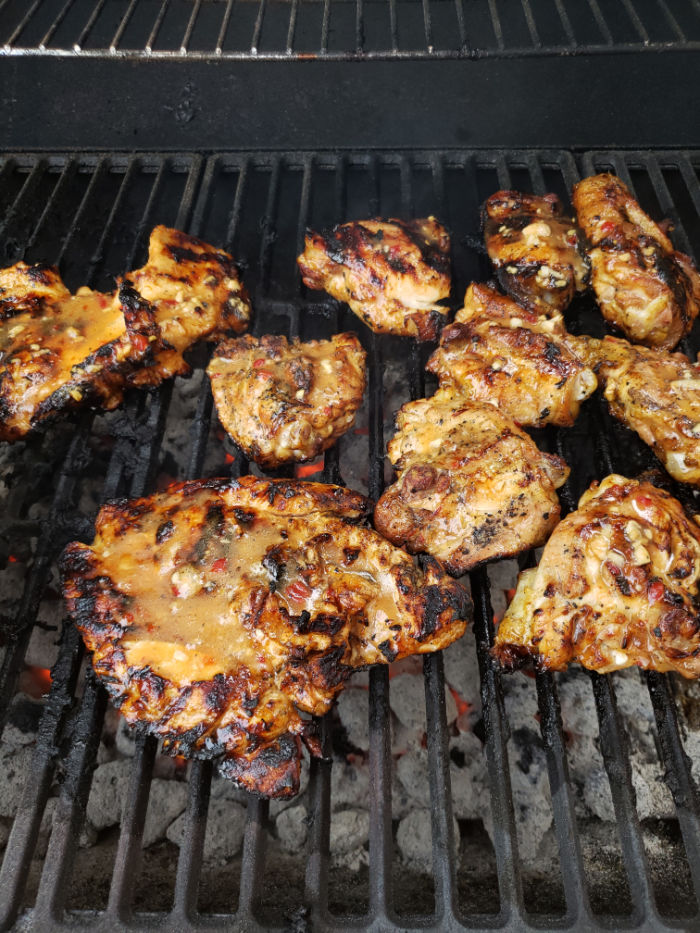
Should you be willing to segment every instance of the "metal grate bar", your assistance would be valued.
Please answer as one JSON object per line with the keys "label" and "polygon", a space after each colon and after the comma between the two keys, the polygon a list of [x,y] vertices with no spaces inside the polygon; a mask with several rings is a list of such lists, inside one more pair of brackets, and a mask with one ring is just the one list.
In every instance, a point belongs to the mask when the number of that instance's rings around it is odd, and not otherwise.
{"label": "metal grate bar", "polygon": [[286,44],[286,51],[288,55],[292,55],[294,51],[294,43],[296,28],[298,8],[299,0],[291,0],[290,8],[289,21]]}
{"label": "metal grate bar", "polygon": [[396,0],[389,0],[390,35],[390,47],[392,52],[397,52],[399,49],[398,26],[396,4]]}
{"label": "metal grate bar", "polygon": [[647,44],[649,41],[649,37],[647,31],[642,22],[631,0],[621,0],[622,4],[627,12],[632,23],[642,42]]}
{"label": "metal grate bar", "polygon": [[50,789],[58,750],[58,743],[64,721],[71,704],[82,655],[82,645],[76,629],[66,625],[62,634],[59,656],[52,672],[52,682],[45,712],[42,716],[35,751],[32,760],[32,780],[26,783],[18,810],[14,820],[0,874],[0,927],[7,930],[12,926],[21,906],[21,899]]}
{"label": "metal grate bar", "polygon": [[448,738],[446,720],[444,672],[442,654],[425,655],[423,663],[427,719],[427,742],[431,806],[431,818],[436,921],[440,922],[446,916],[454,914],[456,905],[456,889],[455,866],[453,855],[455,844],[449,764]]}
{"label": "metal grate bar", "polygon": [[170,2],[170,0],[162,0],[162,2],[145,46],[146,52],[150,54],[153,50],[156,42]]}
{"label": "metal grate bar", "polygon": [[77,162],[75,158],[67,159],[61,172],[59,178],[38,219],[26,242],[26,248],[22,251],[25,257],[34,244],[39,233],[62,191],[74,177],[77,170]]}
{"label": "metal grate bar", "polygon": [[365,37],[364,14],[364,0],[356,0],[355,35],[355,48],[357,54],[364,54]]}
{"label": "metal grate bar", "polygon": [[80,51],[84,46],[91,33],[93,28],[99,17],[105,4],[106,0],[97,0],[92,9],[92,11],[76,42],[73,46],[74,51]]}
{"label": "metal grate bar", "polygon": [[2,237],[10,224],[18,215],[26,215],[28,202],[33,201],[36,195],[36,190],[42,178],[48,167],[47,161],[41,157],[31,161],[33,165],[16,197],[14,202],[7,212],[4,219],[0,224],[0,237]]}
{"label": "metal grate bar", "polygon": [[[92,202],[96,187],[101,182],[109,167],[108,159],[100,158],[92,175],[64,238],[57,259],[58,263],[62,262],[66,252],[80,224],[88,205]],[[93,262],[90,268],[90,272],[88,276],[88,282],[92,281],[95,266]],[[109,218],[102,233],[104,237],[107,230],[111,229]]]}
{"label": "metal grate bar", "polygon": [[193,4],[192,9],[181,44],[180,49],[183,54],[187,52],[200,10],[201,6],[201,0],[196,0]]}
{"label": "metal grate bar", "polygon": [[614,45],[614,40],[609,27],[601,11],[598,0],[587,0],[593,14],[595,20],[602,34],[605,44],[609,47]]}
{"label": "metal grate bar", "polygon": [[221,55],[223,51],[224,43],[233,9],[233,0],[226,0],[226,5],[224,13],[216,44],[215,51],[217,55]]}
{"label": "metal grate bar", "polygon": [[188,793],[184,831],[177,864],[174,901],[170,917],[176,928],[188,925],[195,915],[205,838],[212,774],[212,765],[210,761],[194,760],[190,766]]}
{"label": "metal grate bar", "polygon": [[42,0],[34,0],[27,10],[24,16],[5,42],[5,48],[9,49],[12,47],[24,30],[39,6]]}
{"label": "metal grate bar", "polygon": [[489,10],[494,34],[499,51],[503,51],[505,49],[505,45],[500,17],[497,6],[497,0],[488,0]]}
{"label": "metal grate bar", "polygon": [[39,50],[45,50],[48,46],[56,31],[65,18],[68,12],[76,0],[66,0],[66,2],[41,40],[39,46]]}
{"label": "metal grate bar", "polygon": [[253,36],[250,49],[251,55],[257,55],[259,48],[259,44],[266,10],[267,0],[260,0],[259,9],[254,28]]}
{"label": "metal grate bar", "polygon": [[676,807],[696,897],[700,903],[700,814],[697,789],[690,770],[690,761],[684,750],[679,730],[677,710],[669,678],[650,671],[646,675],[665,767],[665,780],[671,791]]}
{"label": "metal grate bar", "polygon": [[53,826],[38,892],[35,911],[47,921],[59,924],[69,890],[69,883],[89,792],[92,770],[100,738],[102,721],[106,707],[106,694],[90,668],[86,674],[84,692],[75,720],[71,750],[66,761],[65,775],[53,820]]}
{"label": "metal grate bar", "polygon": [[111,53],[117,51],[122,37],[132,17],[138,2],[138,0],[130,0],[129,6],[127,8],[110,43],[109,49]]}
{"label": "metal grate bar", "polygon": [[673,224],[672,238],[676,246],[686,253],[692,252],[691,243],[670,193],[657,159],[653,155],[644,159],[645,167],[656,193],[665,218],[671,219]]}
{"label": "metal grate bar", "polygon": [[633,898],[633,915],[631,919],[634,924],[653,923],[655,929],[661,925],[657,912],[651,884],[648,864],[637,813],[629,763],[627,739],[621,724],[613,685],[610,676],[602,676],[590,672],[599,723],[600,749],[608,777],[615,812],[625,868]]}
{"label": "metal grate bar", "polygon": [[563,28],[570,46],[575,48],[577,44],[575,34],[571,22],[563,0],[555,0],[555,5]]}
{"label": "metal grate bar", "polygon": [[134,759],[127,791],[120,835],[111,882],[107,911],[121,922],[125,922],[130,918],[132,899],[137,876],[141,863],[141,847],[157,745],[154,737],[140,737],[136,742]]}
{"label": "metal grate bar", "polygon": [[460,50],[466,53],[470,50],[470,45],[468,39],[464,14],[463,0],[454,0],[460,40]]}
{"label": "metal grate bar", "polygon": [[673,14],[666,0],[656,0],[657,3],[678,40],[682,42],[686,42],[686,37],[677,20]]}
{"label": "metal grate bar", "polygon": [[432,12],[430,4],[430,0],[422,0],[425,38],[426,42],[426,47],[429,52],[433,52],[433,40],[432,17]]}
{"label": "metal grate bar", "polygon": [[541,48],[541,43],[530,3],[530,0],[521,0],[523,10],[530,35],[533,47],[536,48]]}
{"label": "metal grate bar", "polygon": [[321,40],[320,47],[321,55],[327,55],[328,51],[328,45],[330,24],[331,4],[331,0],[323,0],[323,14],[321,32]]}
{"label": "metal grate bar", "polygon": [[511,922],[515,925],[523,913],[522,888],[507,746],[509,731],[504,705],[500,674],[491,655],[494,638],[488,578],[485,570],[481,569],[471,575],[472,596],[474,604],[474,626],[481,683],[481,692],[490,792],[490,803],[493,825],[493,843],[496,860],[501,908],[499,917],[502,923]]}

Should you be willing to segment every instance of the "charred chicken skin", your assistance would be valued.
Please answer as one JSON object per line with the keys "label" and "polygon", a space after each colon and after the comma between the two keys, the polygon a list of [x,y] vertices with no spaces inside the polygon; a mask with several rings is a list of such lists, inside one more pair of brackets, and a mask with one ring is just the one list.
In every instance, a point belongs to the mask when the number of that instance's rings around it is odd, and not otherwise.
{"label": "charred chicken skin", "polygon": [[624,340],[606,337],[602,340],[577,338],[581,351],[598,373],[612,414],[638,434],[654,451],[672,477],[681,482],[700,485],[700,365],[691,363],[682,353],[669,353],[633,345]]}
{"label": "charred chicken skin", "polygon": [[268,469],[289,462],[312,459],[329,447],[352,426],[365,389],[365,353],[354,333],[334,335],[330,340],[301,343],[296,339],[290,343],[283,336],[244,337],[222,343],[217,348],[208,369],[219,419],[228,433],[249,458]]}
{"label": "charred chicken skin", "polygon": [[592,268],[592,284],[603,315],[608,321],[621,329],[631,341],[659,349],[671,349],[689,332],[700,307],[700,276],[689,256],[675,250],[668,236],[640,207],[622,181],[612,174],[600,174],[582,180],[574,189],[573,200],[580,225],[591,247],[589,252]]}
{"label": "charred chicken skin", "polygon": [[84,287],[71,295],[53,267],[21,263],[0,271],[0,440],[16,440],[53,413],[87,404],[110,409],[119,405],[128,386],[153,386],[172,376],[190,371],[181,354],[197,341],[240,332],[246,328],[251,310],[230,256],[176,230],[157,226],[151,234],[148,263],[141,269],[127,275],[113,294],[103,294]]}
{"label": "charred chicken skin", "polygon": [[587,258],[579,240],[578,230],[574,221],[563,214],[563,206],[555,194],[540,196],[505,190],[497,192],[486,200],[482,213],[482,224],[487,251],[503,289],[519,302],[533,310],[563,312],[578,291],[583,291],[587,286],[590,272]]}
{"label": "charred chicken skin", "polygon": [[437,303],[450,294],[450,244],[448,232],[432,217],[407,222],[398,220],[366,220],[339,225],[322,233],[311,232],[306,236],[305,249],[297,260],[305,283],[309,288],[326,291],[335,299],[345,302],[375,332],[415,337],[423,341],[435,340],[449,310]]}
{"label": "charred chicken skin", "polygon": [[394,543],[404,545],[410,552],[426,552],[438,558],[452,574],[462,574],[489,560],[511,556],[543,543],[558,521],[560,508],[555,489],[563,484],[569,472],[563,459],[541,452],[530,438],[491,404],[464,401],[462,397],[446,389],[439,389],[434,397],[405,404],[397,415],[397,432],[388,446],[388,455],[397,472],[397,481],[384,492],[377,504],[374,518],[377,529]]}
{"label": "charred chicken skin", "polygon": [[569,338],[560,315],[550,316],[525,309],[486,285],[474,284],[468,288],[463,309],[457,312],[454,323],[443,330],[439,347],[430,358],[427,368],[438,377],[441,387],[449,387],[465,399],[491,403],[519,424],[538,427],[547,424],[571,426],[578,415],[581,402],[593,393],[597,385],[595,374],[568,343]]}
{"label": "charred chicken skin", "polygon": [[92,653],[93,667],[128,723],[161,738],[170,754],[218,759],[221,772],[251,792],[270,797],[291,797],[298,789],[302,737],[313,752],[319,751],[305,714],[325,714],[352,670],[442,648],[463,634],[470,606],[466,592],[430,557],[418,568],[413,559],[359,522],[368,515],[369,501],[342,487],[300,482],[260,480],[250,475],[239,480],[202,480],[178,484],[150,497],[105,505],[98,515],[94,544],[71,543],[63,555],[61,569],[67,609]]}
{"label": "charred chicken skin", "polygon": [[585,492],[577,510],[561,521],[546,545],[538,567],[521,573],[515,595],[497,631],[494,653],[504,667],[511,668],[530,658],[539,669],[563,670],[573,661],[602,674],[631,666],[660,671],[676,671],[688,678],[700,677],[700,623],[698,591],[700,572],[700,530],[696,520],[690,520],[677,500],[651,484],[611,475]]}

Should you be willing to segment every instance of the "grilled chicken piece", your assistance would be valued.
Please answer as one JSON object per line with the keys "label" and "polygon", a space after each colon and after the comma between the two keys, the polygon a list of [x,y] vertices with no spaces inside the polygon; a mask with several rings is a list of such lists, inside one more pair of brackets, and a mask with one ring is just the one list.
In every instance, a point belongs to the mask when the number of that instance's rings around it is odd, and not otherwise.
{"label": "grilled chicken piece", "polygon": [[643,211],[620,179],[609,173],[583,179],[574,189],[573,200],[581,227],[591,246],[589,253],[592,266],[592,284],[604,317],[623,331],[630,340],[660,349],[672,349],[690,330],[700,307],[700,276],[690,257],[674,249],[666,233]]}
{"label": "grilled chicken piece", "polygon": [[304,249],[298,260],[304,283],[310,288],[325,291],[338,300],[343,301],[375,332],[415,337],[423,341],[435,340],[449,310],[437,303],[450,294],[449,234],[433,217],[408,222],[392,219],[388,221],[374,220],[359,221],[336,226],[322,233],[307,233]]}
{"label": "grilled chicken piece", "polygon": [[571,346],[560,315],[550,316],[525,309],[486,285],[472,284],[467,290],[464,308],[457,312],[454,323],[443,330],[439,347],[428,361],[427,369],[437,376],[441,386],[451,388],[466,400],[489,402],[521,425],[538,427],[549,423],[561,426],[572,426],[579,412],[581,401],[589,397],[598,385],[595,374],[579,357]]}
{"label": "grilled chicken piece", "polygon": [[388,446],[388,455],[398,473],[397,481],[384,492],[375,509],[375,526],[394,543],[406,546],[410,552],[427,552],[442,561],[451,573],[461,574],[488,560],[511,556],[543,543],[558,521],[560,508],[555,489],[562,485],[570,471],[562,459],[539,451],[532,439],[492,405],[466,401],[448,389],[439,389],[434,397],[405,404],[397,414],[397,433]]}
{"label": "grilled chicken piece", "polygon": [[583,337],[576,339],[588,361],[598,372],[611,413],[634,431],[652,448],[671,476],[681,482],[700,485],[700,364],[693,364],[681,353],[672,353],[635,346],[621,339],[606,337],[601,341]]}
{"label": "grilled chicken piece", "polygon": [[267,468],[295,461],[312,459],[329,447],[352,426],[365,389],[365,353],[354,333],[334,335],[330,340],[301,343],[296,339],[290,344],[284,336],[243,337],[220,344],[208,368],[219,419],[226,430],[248,458]]}
{"label": "grilled chicken piece", "polygon": [[21,263],[0,271],[0,440],[17,440],[51,414],[86,404],[112,409],[120,403],[127,386],[157,385],[166,378],[190,371],[181,354],[195,342],[245,330],[251,309],[230,256],[180,232],[157,226],[151,235],[148,264],[129,274],[112,295],[81,288],[72,296],[53,267]]}
{"label": "grilled chicken piece", "polygon": [[545,546],[539,566],[520,574],[516,593],[497,631],[494,653],[504,667],[511,668],[531,658],[538,669],[563,670],[574,660],[590,669],[605,673],[631,666],[660,671],[676,671],[689,678],[700,677],[700,623],[698,591],[700,572],[700,531],[697,522],[689,519],[678,501],[652,485],[613,474],[583,493],[578,510],[563,519]]}
{"label": "grilled chicken piece", "polygon": [[237,480],[202,480],[178,484],[150,497],[105,505],[98,515],[94,545],[70,544],[60,565],[68,611],[93,655],[94,668],[127,722],[163,739],[168,753],[218,759],[221,773],[261,796],[289,797],[299,789],[300,737],[318,753],[306,714],[325,714],[352,670],[442,648],[463,634],[470,606],[467,593],[430,558],[419,569],[412,558],[360,523],[370,508],[365,497],[338,486],[286,481],[263,481],[250,476]]}
{"label": "grilled chicken piece", "polygon": [[563,312],[578,291],[582,291],[587,287],[590,271],[588,261],[579,239],[579,234],[574,221],[563,214],[562,204],[555,194],[540,196],[504,190],[495,193],[485,202],[482,214],[482,225],[487,251],[502,287],[519,302],[533,310]]}

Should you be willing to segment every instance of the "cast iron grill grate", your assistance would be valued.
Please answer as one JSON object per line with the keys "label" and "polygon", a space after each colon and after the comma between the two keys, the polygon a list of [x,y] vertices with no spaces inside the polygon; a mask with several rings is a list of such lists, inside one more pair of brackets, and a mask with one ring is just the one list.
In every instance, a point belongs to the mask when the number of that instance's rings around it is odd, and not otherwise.
{"label": "cast iron grill grate", "polygon": [[[105,694],[85,667],[80,639],[70,626],[64,629],[28,778],[0,871],[1,928],[7,928],[23,913],[34,929],[196,929],[435,929],[685,929],[700,922],[700,836],[698,801],[679,726],[673,680],[652,674],[646,678],[656,721],[660,760],[673,796],[692,895],[680,916],[660,909],[636,808],[626,736],[611,677],[592,676],[600,743],[617,822],[622,865],[631,896],[631,911],[611,917],[594,910],[567,764],[566,737],[554,676],[538,675],[536,684],[563,894],[561,911],[542,913],[529,897],[519,856],[502,679],[489,658],[494,628],[487,574],[482,570],[471,576],[476,622],[466,637],[477,639],[490,797],[482,803],[492,814],[497,907],[492,912],[471,910],[453,856],[452,804],[442,656],[423,659],[433,843],[433,910],[420,915],[405,915],[397,899],[393,849],[388,670],[372,669],[369,682],[370,833],[366,909],[343,914],[333,909],[329,844],[331,821],[331,766],[326,760],[311,763],[307,865],[292,919],[261,910],[262,901],[277,896],[264,868],[275,842],[266,836],[268,804],[250,797],[239,873],[231,871],[229,909],[200,910],[199,894],[212,772],[210,763],[194,762],[189,769],[186,827],[176,868],[170,910],[159,911],[148,898],[135,908],[134,891],[153,854],[140,848],[158,745],[151,739],[137,740],[105,903],[71,910],[69,894],[106,708]],[[68,284],[108,285],[110,275],[141,261],[152,224],[172,223],[229,248],[240,261],[254,301],[256,333],[275,331],[307,338],[361,325],[335,302],[301,290],[294,262],[305,228],[370,215],[438,215],[453,231],[456,302],[470,279],[487,277],[485,261],[474,247],[480,201],[499,186],[565,194],[580,175],[611,168],[634,186],[650,212],[673,219],[677,246],[697,252],[700,245],[700,156],[695,153],[590,153],[578,159],[566,152],[448,152],[324,154],[323,153],[188,155],[7,155],[0,163],[0,256],[4,264],[18,259],[60,261]],[[50,464],[50,488],[38,515],[28,516],[28,503],[14,503],[2,535],[35,534],[39,540],[0,671],[0,699],[4,716],[16,685],[41,598],[63,544],[75,536],[89,539],[92,514],[79,497],[89,477],[99,485],[99,499],[150,492],[162,467],[162,443],[171,427],[172,384],[158,391],[131,395],[121,411],[105,417],[113,442],[106,457],[94,441],[99,417],[88,414],[17,446],[17,457]],[[643,461],[646,452],[592,400],[570,432],[546,432],[543,440],[575,466],[562,498],[569,509],[592,479]],[[389,364],[401,369],[407,398],[423,395],[426,349],[400,340],[378,338],[363,330],[369,368],[366,480],[370,496],[379,496],[384,480],[385,375]],[[223,461],[205,380],[189,429],[189,453],[180,478],[221,472]],[[60,787],[48,849],[37,884],[30,882],[32,859],[47,798],[58,775]],[[366,440],[350,437],[326,454],[322,475],[328,482],[342,480],[350,447]],[[571,328],[600,325],[583,303]],[[246,473],[248,465],[237,457],[226,470]],[[330,725],[324,719],[321,736],[330,752]]]}
{"label": "cast iron grill grate", "polygon": [[630,50],[696,49],[700,44],[700,10],[695,0],[621,0],[612,4],[589,0],[579,3],[574,0],[482,0],[272,0],[39,0],[29,3],[5,0],[0,5],[0,51],[7,54],[152,56],[157,57],[296,58],[310,55],[324,57],[493,57]]}

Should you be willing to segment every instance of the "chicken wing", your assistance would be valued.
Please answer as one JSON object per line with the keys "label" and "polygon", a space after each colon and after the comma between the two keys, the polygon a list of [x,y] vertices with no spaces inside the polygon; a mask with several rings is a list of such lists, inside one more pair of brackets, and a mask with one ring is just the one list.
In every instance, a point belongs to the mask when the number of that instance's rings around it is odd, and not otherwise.
{"label": "chicken wing", "polygon": [[583,354],[598,373],[612,414],[638,434],[654,451],[669,473],[678,481],[700,485],[700,365],[692,363],[681,353],[668,353],[633,345],[621,339],[606,337],[602,341],[589,338],[576,338]]}
{"label": "chicken wing", "polygon": [[190,371],[181,354],[194,342],[244,330],[251,310],[230,256],[178,231],[157,226],[151,236],[148,264],[129,274],[112,295],[81,288],[72,296],[53,267],[21,263],[0,271],[0,440],[16,440],[53,413],[88,404],[110,409],[119,405],[127,386],[157,385],[166,378]]}
{"label": "chicken wing", "polygon": [[405,404],[396,416],[398,431],[388,446],[388,455],[397,471],[397,481],[384,492],[375,509],[375,526],[392,542],[406,546],[410,552],[426,552],[440,559],[451,573],[461,574],[488,560],[511,556],[543,543],[558,521],[560,508],[555,489],[562,485],[570,471],[561,458],[541,452],[527,434],[490,404],[469,402],[447,389],[439,389],[433,397]]}
{"label": "chicken wing", "polygon": [[366,498],[338,486],[286,481],[263,481],[250,476],[237,480],[202,480],[178,484],[150,497],[105,505],[98,515],[94,545],[70,544],[60,564],[67,609],[92,653],[93,667],[127,721],[162,739],[168,753],[218,760],[221,773],[261,796],[289,797],[299,789],[300,736],[315,753],[320,752],[305,714],[325,714],[351,672],[357,668],[443,648],[464,633],[470,605],[467,593],[430,558],[417,568],[414,560],[360,523],[370,508]]}
{"label": "chicken wing", "polygon": [[485,202],[482,214],[482,225],[487,251],[503,289],[520,303],[540,313],[549,310],[563,312],[578,291],[582,291],[587,287],[590,271],[587,258],[579,240],[579,235],[575,222],[564,214],[561,202],[555,194],[540,196],[504,190],[495,193]]}
{"label": "chicken wing", "polygon": [[329,447],[352,426],[365,389],[365,353],[354,333],[334,335],[331,340],[289,343],[283,336],[244,337],[219,344],[208,368],[219,419],[228,433],[249,458],[268,468],[295,461],[312,459]]}
{"label": "chicken wing", "polygon": [[539,669],[563,670],[574,660],[590,669],[605,673],[634,665],[658,671],[677,671],[690,679],[700,676],[700,623],[698,591],[700,572],[700,529],[696,520],[689,519],[678,500],[650,484],[612,474],[583,494],[577,510],[562,520],[547,543],[538,567],[521,573],[515,595],[497,631],[494,653],[504,667],[511,668],[530,658]]}
{"label": "chicken wing", "polygon": [[621,180],[612,174],[601,174],[582,180],[574,189],[573,200],[580,225],[591,246],[589,253],[592,267],[592,284],[603,315],[608,321],[621,329],[630,340],[660,349],[672,349],[690,330],[700,307],[700,276],[689,256],[675,250],[668,236],[640,207]]}
{"label": "chicken wing", "polygon": [[297,258],[304,282],[309,288],[325,291],[338,300],[343,301],[375,332],[415,337],[422,341],[435,340],[449,310],[437,303],[450,294],[450,244],[448,232],[432,217],[407,222],[393,219],[388,221],[374,220],[359,221],[336,226],[322,233],[309,232],[306,237],[305,251]]}
{"label": "chicken wing", "polygon": [[597,385],[595,374],[579,357],[571,346],[560,315],[549,316],[525,309],[486,285],[472,284],[467,290],[464,308],[457,312],[454,323],[443,330],[439,346],[428,362],[427,369],[437,376],[441,386],[451,388],[467,400],[489,402],[520,425],[539,427],[546,424],[571,426],[578,415],[581,402],[593,393]]}

